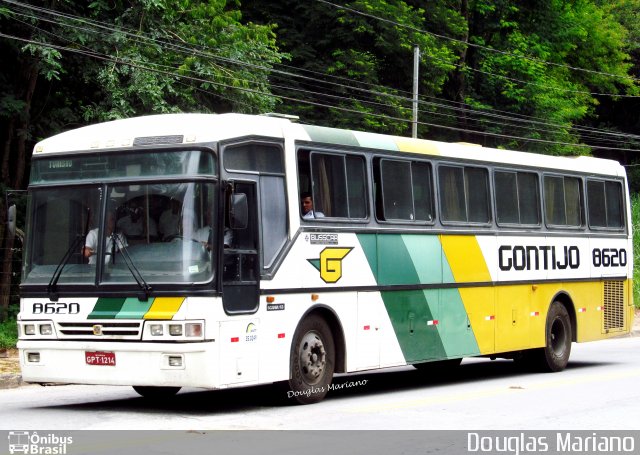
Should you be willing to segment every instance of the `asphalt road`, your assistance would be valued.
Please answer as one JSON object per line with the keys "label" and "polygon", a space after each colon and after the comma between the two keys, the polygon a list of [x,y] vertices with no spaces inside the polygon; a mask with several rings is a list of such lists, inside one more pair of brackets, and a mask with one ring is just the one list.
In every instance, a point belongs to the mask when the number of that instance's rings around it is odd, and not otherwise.
{"label": "asphalt road", "polygon": [[[92,430],[115,429],[162,430],[279,429],[313,430],[324,429],[357,430],[387,429],[540,430],[632,430],[640,427],[640,337],[627,337],[591,343],[574,344],[570,364],[564,372],[552,374],[522,372],[510,360],[466,359],[453,377],[426,376],[409,367],[339,377],[333,382],[348,385],[339,390],[333,390],[323,402],[308,406],[291,406],[274,399],[274,389],[270,386],[218,391],[184,390],[175,397],[161,402],[151,402],[139,397],[130,387],[88,386],[48,386],[29,385],[0,391],[0,430]],[[356,381],[360,384],[347,387]]]}

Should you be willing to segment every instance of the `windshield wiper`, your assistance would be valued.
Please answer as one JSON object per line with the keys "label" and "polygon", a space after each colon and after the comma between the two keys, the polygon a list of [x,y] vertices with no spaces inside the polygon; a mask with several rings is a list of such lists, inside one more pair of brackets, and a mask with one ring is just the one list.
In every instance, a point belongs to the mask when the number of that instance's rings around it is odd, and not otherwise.
{"label": "windshield wiper", "polygon": [[84,234],[77,235],[69,248],[57,266],[47,287],[47,291],[49,295],[49,299],[52,301],[57,301],[59,297],[56,291],[57,289],[57,283],[62,273],[64,267],[68,262],[72,256],[76,248],[80,247],[82,241],[83,249],[80,251],[84,251],[84,245],[88,232],[91,209],[87,207],[87,220],[85,226]]}
{"label": "windshield wiper", "polygon": [[[137,298],[141,301],[147,301],[152,290],[152,288],[144,279],[139,270],[134,263],[129,254],[126,247],[117,234],[114,232],[110,235],[114,248],[117,244],[127,267],[135,280],[141,289],[143,293]],[[113,264],[115,262],[115,253],[112,257]]]}

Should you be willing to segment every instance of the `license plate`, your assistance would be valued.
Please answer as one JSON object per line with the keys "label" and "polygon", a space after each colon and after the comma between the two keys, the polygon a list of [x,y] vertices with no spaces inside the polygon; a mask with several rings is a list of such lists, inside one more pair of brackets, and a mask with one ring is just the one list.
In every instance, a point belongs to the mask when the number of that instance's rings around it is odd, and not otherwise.
{"label": "license plate", "polygon": [[92,352],[86,351],[85,356],[86,364],[91,365],[97,365],[116,366],[116,360],[115,353],[111,352]]}

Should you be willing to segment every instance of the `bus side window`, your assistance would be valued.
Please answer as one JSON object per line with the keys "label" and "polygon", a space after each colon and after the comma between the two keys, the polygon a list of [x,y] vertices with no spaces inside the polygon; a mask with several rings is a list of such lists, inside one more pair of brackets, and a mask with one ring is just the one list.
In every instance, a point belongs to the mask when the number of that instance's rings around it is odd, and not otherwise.
{"label": "bus side window", "polygon": [[[300,188],[302,193],[310,190],[313,201],[313,211],[321,213],[328,218],[343,218],[364,219],[367,215],[366,176],[364,157],[357,155],[350,155],[338,153],[310,152],[301,151],[299,155],[300,181]],[[306,163],[310,161],[310,173],[306,176]],[[305,183],[310,178],[310,185]]]}

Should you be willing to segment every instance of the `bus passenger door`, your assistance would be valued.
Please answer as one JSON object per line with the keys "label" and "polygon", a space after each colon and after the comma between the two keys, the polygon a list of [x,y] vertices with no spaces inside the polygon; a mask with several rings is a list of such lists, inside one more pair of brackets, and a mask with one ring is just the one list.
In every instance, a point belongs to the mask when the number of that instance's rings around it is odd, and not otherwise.
{"label": "bus passenger door", "polygon": [[229,209],[224,211],[229,214],[229,228],[231,228],[232,237],[228,246],[224,248],[223,258],[222,281],[223,306],[226,313],[255,313],[258,307],[259,299],[259,275],[258,236],[256,182],[235,182],[230,185],[231,190],[225,196],[225,205]]}

